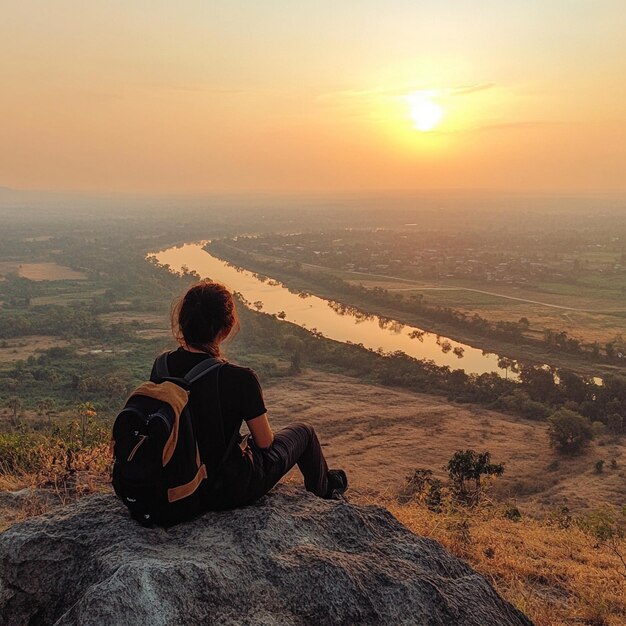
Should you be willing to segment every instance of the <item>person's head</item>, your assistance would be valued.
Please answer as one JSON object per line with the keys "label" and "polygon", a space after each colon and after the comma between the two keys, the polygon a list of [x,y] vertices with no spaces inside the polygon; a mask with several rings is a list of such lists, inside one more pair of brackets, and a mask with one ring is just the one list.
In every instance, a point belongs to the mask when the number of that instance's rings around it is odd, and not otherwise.
{"label": "person's head", "polygon": [[238,320],[234,301],[229,291],[221,284],[205,280],[192,285],[188,290],[175,304],[172,311],[172,329],[175,337],[181,346],[219,355],[219,344],[230,335],[233,329],[238,330]]}

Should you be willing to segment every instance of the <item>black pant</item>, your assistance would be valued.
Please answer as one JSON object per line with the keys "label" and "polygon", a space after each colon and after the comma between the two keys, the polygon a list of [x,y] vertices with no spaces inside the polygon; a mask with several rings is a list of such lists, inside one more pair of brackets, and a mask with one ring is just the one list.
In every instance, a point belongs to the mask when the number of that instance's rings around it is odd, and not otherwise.
{"label": "black pant", "polygon": [[260,477],[251,487],[248,502],[253,502],[270,491],[283,476],[297,463],[304,478],[305,488],[316,495],[323,497],[327,496],[328,488],[328,467],[315,431],[313,427],[305,423],[294,423],[275,433],[273,442],[269,448],[264,449],[257,447],[251,436],[248,443],[257,470],[263,469],[259,473]]}

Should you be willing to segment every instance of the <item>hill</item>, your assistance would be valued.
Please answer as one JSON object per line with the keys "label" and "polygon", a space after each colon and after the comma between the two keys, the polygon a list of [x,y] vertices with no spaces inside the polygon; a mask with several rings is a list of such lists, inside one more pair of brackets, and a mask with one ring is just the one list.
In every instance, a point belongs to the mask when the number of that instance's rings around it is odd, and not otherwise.
{"label": "hill", "polygon": [[[512,499],[527,513],[540,516],[564,506],[575,512],[590,510],[607,504],[619,506],[626,500],[626,447],[618,441],[608,437],[593,443],[589,451],[581,457],[561,457],[549,447],[546,423],[529,420],[473,405],[457,404],[435,396],[362,383],[350,377],[309,370],[303,376],[274,380],[263,387],[272,424],[278,427],[292,421],[310,421],[317,429],[330,464],[345,467],[350,474],[354,492],[377,499],[395,497],[411,473],[417,468],[429,468],[442,479],[445,475],[444,466],[456,450],[470,448],[490,451],[494,462],[505,462],[505,474],[494,487],[493,494],[499,500]],[[594,462],[604,458],[607,468],[614,459],[616,467],[597,474]]]}

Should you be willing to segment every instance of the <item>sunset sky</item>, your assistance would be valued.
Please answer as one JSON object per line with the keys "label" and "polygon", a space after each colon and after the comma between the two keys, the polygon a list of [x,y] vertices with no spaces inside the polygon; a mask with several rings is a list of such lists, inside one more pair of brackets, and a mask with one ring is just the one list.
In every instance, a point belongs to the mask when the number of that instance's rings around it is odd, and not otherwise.
{"label": "sunset sky", "polygon": [[[0,185],[20,189],[196,194],[216,192],[325,192],[387,190],[473,189],[566,192],[626,192],[626,8],[623,0],[401,0],[379,1],[229,0],[225,2],[141,0],[126,1],[10,0],[3,3],[0,24]],[[418,130],[414,110],[426,101],[427,126],[440,117],[432,130]]]}

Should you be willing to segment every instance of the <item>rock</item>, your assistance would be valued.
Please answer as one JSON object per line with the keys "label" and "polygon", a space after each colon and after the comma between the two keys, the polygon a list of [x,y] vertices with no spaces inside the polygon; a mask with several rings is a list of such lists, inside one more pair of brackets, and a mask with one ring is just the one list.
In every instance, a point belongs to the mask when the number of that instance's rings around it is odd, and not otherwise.
{"label": "rock", "polygon": [[46,489],[30,487],[26,487],[16,491],[0,491],[0,507],[6,507],[11,508],[23,506],[51,506],[59,504],[60,500],[59,496],[55,493]]}
{"label": "rock", "polygon": [[208,513],[191,522],[168,529],[145,529],[134,523],[113,495],[93,495],[51,513],[16,524],[0,535],[0,625],[43,624],[101,626],[196,624],[243,625],[247,624],[272,625],[394,625],[533,626],[529,619],[497,595],[485,579],[461,561],[447,553],[438,542],[413,535],[383,508],[320,500],[293,486],[281,485],[254,506],[226,512]]}

